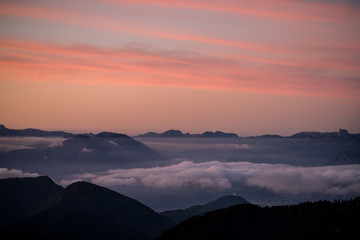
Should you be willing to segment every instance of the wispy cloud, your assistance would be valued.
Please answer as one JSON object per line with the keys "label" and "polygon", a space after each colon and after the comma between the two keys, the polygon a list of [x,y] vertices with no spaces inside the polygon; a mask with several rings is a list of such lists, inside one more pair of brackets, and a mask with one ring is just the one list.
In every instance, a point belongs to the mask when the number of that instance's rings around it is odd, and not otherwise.
{"label": "wispy cloud", "polygon": [[[87,84],[115,84],[179,86],[183,87],[213,89],[234,89],[259,92],[292,93],[314,95],[322,95],[358,96],[359,83],[353,80],[360,68],[352,64],[341,63],[337,59],[319,62],[290,61],[284,62],[259,58],[246,58],[235,56],[205,55],[198,52],[184,51],[171,51],[137,43],[130,43],[118,48],[105,47],[87,44],[59,45],[34,43],[10,39],[0,38],[0,46],[4,49],[0,50],[3,55],[0,59],[2,74],[12,79],[23,78],[34,80],[56,81],[61,78],[70,81],[83,81]],[[78,78],[68,78],[69,75],[82,76]],[[258,71],[258,67],[262,67],[263,71]],[[277,79],[274,83],[268,79]],[[40,80],[38,71],[42,72]],[[23,71],[18,71],[20,66]]]}
{"label": "wispy cloud", "polygon": [[[31,81],[67,81],[85,84],[117,84],[143,86],[170,86],[203,89],[218,89],[319,96],[359,97],[359,58],[358,33],[348,30],[356,27],[359,21],[358,7],[353,7],[347,3],[333,2],[325,4],[317,1],[227,1],[159,1],[155,0],[119,1],[93,1],[85,7],[81,7],[84,2],[58,4],[41,1],[34,3],[5,1],[0,3],[0,15],[6,18],[20,18],[36,24],[59,24],[71,28],[75,26],[81,29],[104,33],[104,39],[114,38],[139,39],[138,43],[122,43],[120,47],[99,45],[88,39],[78,42],[69,38],[62,44],[63,39],[56,39],[56,44],[45,41],[19,40],[2,37],[0,42],[1,66],[0,70],[5,78],[12,80]],[[186,19],[186,16],[201,16],[204,22]],[[219,23],[212,21],[214,12],[219,19]],[[164,21],[159,15],[163,14],[172,21]],[[158,42],[162,47],[154,47],[153,42]],[[149,9],[153,10],[157,13],[151,15]],[[305,22],[314,20],[315,24]]]}
{"label": "wispy cloud", "polygon": [[269,189],[277,193],[288,193],[292,194],[305,193],[321,193],[335,195],[343,195],[351,193],[360,193],[360,165],[333,166],[313,167],[299,167],[277,164],[257,164],[246,162],[220,162],[216,161],[200,163],[195,163],[188,161],[184,161],[178,164],[163,167],[149,168],[125,169],[114,169],[103,172],[95,173],[80,174],[74,175],[73,179],[65,179],[59,184],[66,185],[74,181],[85,180],[101,185],[110,187],[115,186],[142,186],[154,188],[174,188],[193,187],[204,188],[227,189],[238,186],[246,185]]}
{"label": "wispy cloud", "polygon": [[[160,0],[137,0],[133,1],[125,0],[98,0],[98,1],[116,4],[120,4],[125,2],[129,3],[147,5],[153,5],[170,8],[179,8],[203,11],[220,12],[240,14],[268,19],[291,20],[323,21],[335,22],[337,17],[356,17],[356,11],[352,8],[355,4],[350,1],[321,3],[317,1],[302,1],[298,0],[294,1],[284,1],[278,0],[266,1],[262,0],[242,1],[222,1],[221,4],[217,1],[180,1],[178,0],[169,2]],[[291,11],[296,9],[298,11]]]}
{"label": "wispy cloud", "polygon": [[[271,109],[281,109],[280,115],[272,111],[271,116],[278,116],[277,122],[284,122],[289,112],[285,109],[296,109],[299,115],[311,117],[304,121],[299,117],[291,124],[292,130],[301,128],[324,129],[343,127],[356,129],[359,112],[356,105],[360,96],[360,46],[360,23],[359,4],[351,0],[340,1],[284,0],[221,1],[211,0],[188,1],[138,0],[111,0],[13,1],[5,0],[0,2],[0,81],[8,99],[19,99],[19,101],[3,101],[2,111],[6,117],[3,121],[26,124],[22,117],[32,112],[35,124],[40,115],[50,126],[57,120],[47,109],[55,109],[48,99],[53,96],[59,109],[67,109],[68,126],[75,124],[71,118],[83,111],[76,108],[80,93],[96,88],[100,113],[95,116],[104,116],[107,112],[111,117],[99,119],[96,125],[105,119],[111,119],[114,130],[122,116],[115,120],[113,108],[118,108],[118,99],[108,100],[109,92],[104,89],[131,89],[137,93],[127,91],[127,97],[120,100],[130,109],[128,124],[123,123],[123,128],[133,129],[140,125],[132,119],[144,119],[142,114],[149,112],[155,116],[143,123],[149,128],[163,129],[165,120],[170,116],[179,121],[179,126],[190,124],[176,116],[158,104],[153,104],[157,111],[139,103],[160,97],[155,92],[177,90],[178,96],[170,94],[162,104],[168,103],[170,99],[182,108],[177,111],[193,116],[199,113],[199,117],[191,122],[207,122],[209,126],[221,129],[224,124],[236,130],[240,118],[249,120],[253,126],[244,126],[243,129],[261,129],[265,124],[256,120],[268,118]],[[183,99],[189,99],[185,94],[198,93],[197,99],[205,100],[200,109],[213,108],[213,112],[225,111],[228,117],[220,114],[208,122],[209,116],[194,108],[189,111],[189,104],[184,104]],[[209,104],[210,93],[236,95],[237,99],[229,105],[226,97],[218,100],[218,104]],[[322,105],[316,114],[310,114],[305,107],[299,107],[300,103],[309,99]],[[74,96],[64,98],[60,87],[53,85],[61,85],[74,91]],[[90,101],[91,94],[82,98],[81,110]],[[235,108],[238,101],[249,103],[247,107]],[[22,94],[19,88],[26,85],[30,88]],[[260,105],[258,95],[267,98]],[[95,125],[93,117],[84,120]],[[325,127],[322,123],[325,117],[329,125]],[[273,108],[267,107],[270,102],[275,103]],[[344,105],[352,104],[345,112]],[[75,129],[84,127],[81,122]],[[278,97],[288,100],[276,101]],[[241,118],[245,114],[252,117]]]}

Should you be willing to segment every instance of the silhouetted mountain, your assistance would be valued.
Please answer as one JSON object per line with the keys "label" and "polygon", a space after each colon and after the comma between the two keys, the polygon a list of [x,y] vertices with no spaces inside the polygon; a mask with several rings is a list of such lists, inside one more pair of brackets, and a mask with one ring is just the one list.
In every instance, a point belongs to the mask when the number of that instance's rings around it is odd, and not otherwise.
{"label": "silhouetted mountain", "polygon": [[223,138],[237,138],[238,136],[237,134],[233,133],[226,133],[219,131],[213,132],[207,131],[202,134],[202,137],[206,137]]}
{"label": "silhouetted mountain", "polygon": [[[300,132],[295,134],[288,137],[284,137],[280,135],[274,134],[268,134],[257,136],[252,136],[247,138],[293,138],[302,139],[300,138],[309,139],[328,139],[335,140],[333,139],[354,140],[360,140],[360,134],[351,134],[346,130],[340,128],[338,132]],[[138,135],[134,137],[193,137],[216,138],[239,138],[238,134],[232,133],[226,133],[219,131],[214,132],[208,131],[201,134],[192,134],[188,133],[184,134],[179,130],[169,130],[162,133],[150,132],[143,134]],[[241,138],[246,138],[245,136]]]}
{"label": "silhouetted mountain", "polygon": [[[203,161],[217,160],[233,162],[246,161],[254,163],[269,163],[273,164],[275,157],[277,163],[292,165],[307,166],[317,166],[347,164],[360,164],[360,134],[354,134],[348,133],[345,129],[338,132],[330,133],[314,133],[302,132],[289,137],[283,137],[279,135],[263,135],[251,137],[227,138],[207,138],[200,134],[192,134],[188,137],[168,138],[164,140],[158,139],[151,139],[157,133],[151,133],[148,138],[140,138],[138,139],[158,149],[171,158],[197,159]],[[162,141],[172,143],[171,145],[166,144],[162,145]],[[184,150],[180,152],[180,145]],[[184,144],[189,142],[189,146]],[[212,133],[207,135],[213,136]]]}
{"label": "silhouetted mountain", "polygon": [[126,138],[130,139],[132,137],[126,136],[128,135],[123,134],[108,132],[102,132],[97,134],[96,133],[95,137],[102,138]]}
{"label": "silhouetted mountain", "polygon": [[198,205],[190,207],[190,208],[174,210],[162,212],[161,215],[162,215],[170,219],[176,224],[190,217],[198,215],[202,215],[208,212],[238,204],[249,204],[249,202],[243,198],[238,196],[225,196],[216,200],[203,205]]}
{"label": "silhouetted mountain", "polygon": [[339,129],[339,131],[337,132],[300,132],[293,135],[288,138],[295,138],[314,139],[325,139],[334,140],[338,139],[343,140],[360,140],[360,134],[350,134],[347,130],[343,129]]}
{"label": "silhouetted mountain", "polygon": [[154,132],[147,132],[149,133],[141,134],[134,137],[161,137],[159,135],[161,134]]}
{"label": "silhouetted mountain", "polygon": [[137,137],[196,137],[215,138],[238,138],[238,135],[234,133],[226,133],[219,131],[213,132],[207,131],[201,134],[191,134],[187,133],[185,134],[183,133],[179,130],[169,130],[162,133],[150,132],[136,136]]}
{"label": "silhouetted mountain", "polygon": [[183,134],[181,131],[177,130],[167,130],[169,131],[165,131],[165,132],[159,135],[162,137],[182,137],[189,136],[189,134]]}
{"label": "silhouetted mountain", "polygon": [[262,135],[254,137],[255,138],[284,138],[280,135],[276,135],[268,134],[264,134],[266,135]]}
{"label": "silhouetted mountain", "polygon": [[8,229],[6,233],[9,239],[18,239],[22,238],[31,239],[138,239],[153,239],[166,229],[171,225],[171,221],[146,206],[135,200],[103,187],[85,182],[78,182],[68,186],[68,187],[47,201],[31,216]]}
{"label": "silhouetted mountain", "polygon": [[53,182],[50,178],[46,176],[34,178],[18,178],[0,179],[0,191],[1,195],[0,200],[0,227],[3,226],[14,223],[25,218],[38,208],[44,201],[52,197],[62,190],[63,188]]}
{"label": "silhouetted mountain", "polygon": [[193,217],[181,223],[164,233],[158,238],[159,240],[176,239],[225,239],[229,240],[236,239],[256,239],[260,240],[285,239],[360,239],[360,222],[358,219],[360,212],[360,197],[350,201],[334,202],[322,201],[313,203],[309,202],[291,206],[263,207],[247,204],[238,205],[208,213],[202,216]]}
{"label": "silhouetted mountain", "polygon": [[69,133],[61,131],[45,131],[37,129],[32,129],[32,128],[20,130],[9,129],[5,127],[5,126],[1,124],[0,127],[0,136],[28,137],[68,137],[74,135],[71,133]]}
{"label": "silhouetted mountain", "polygon": [[136,166],[137,163],[142,162],[145,164],[165,159],[160,154],[154,151],[142,143],[126,135],[122,134],[104,132],[93,136],[81,134],[74,135],[63,141],[61,145],[51,147],[15,150],[2,155],[0,159],[0,166],[3,167],[21,169],[27,171],[34,171],[43,174],[53,174],[52,170],[59,171],[75,171],[82,169],[91,171],[93,169],[99,170],[117,167],[126,167],[127,165]]}
{"label": "silhouetted mountain", "polygon": [[143,134],[138,135],[137,137],[188,137],[192,136],[188,133],[184,134],[179,130],[176,130],[172,129],[167,131],[166,131],[162,133],[150,132]]}

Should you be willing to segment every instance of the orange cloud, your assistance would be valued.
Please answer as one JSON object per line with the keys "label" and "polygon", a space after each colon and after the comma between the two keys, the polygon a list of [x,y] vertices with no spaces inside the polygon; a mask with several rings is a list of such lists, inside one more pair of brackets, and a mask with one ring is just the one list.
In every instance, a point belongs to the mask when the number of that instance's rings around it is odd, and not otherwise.
{"label": "orange cloud", "polygon": [[157,38],[192,41],[235,47],[256,51],[290,51],[287,49],[283,49],[279,47],[270,47],[252,43],[222,39],[213,38],[202,36],[191,35],[184,33],[169,31],[165,31],[162,29],[157,28],[153,26],[145,26],[131,22],[126,22],[122,20],[121,24],[116,24],[110,19],[105,17],[92,15],[90,14],[72,10],[65,10],[42,7],[36,7],[24,5],[8,4],[1,4],[0,15],[23,17],[31,18],[63,23],[73,25],[77,25],[92,28],[104,29],[114,31],[127,32],[144,36],[149,36]]}
{"label": "orange cloud", "polygon": [[[62,81],[79,82],[83,84],[116,84],[170,86],[207,89],[226,89],[259,92],[281,93],[286,94],[292,93],[309,95],[348,96],[359,97],[359,91],[360,87],[358,83],[346,80],[348,73],[339,77],[335,75],[340,73],[332,70],[334,76],[326,76],[330,71],[321,72],[321,67],[336,66],[329,63],[322,63],[311,68],[303,62],[295,64],[288,64],[284,61],[269,60],[258,58],[248,58],[249,62],[239,62],[235,59],[218,56],[206,56],[195,53],[170,52],[152,48],[144,45],[135,47],[130,45],[117,49],[81,44],[68,46],[33,43],[8,39],[0,39],[0,45],[2,57],[0,61],[0,69],[4,78],[22,81]],[[261,66],[262,62],[267,64]]]}

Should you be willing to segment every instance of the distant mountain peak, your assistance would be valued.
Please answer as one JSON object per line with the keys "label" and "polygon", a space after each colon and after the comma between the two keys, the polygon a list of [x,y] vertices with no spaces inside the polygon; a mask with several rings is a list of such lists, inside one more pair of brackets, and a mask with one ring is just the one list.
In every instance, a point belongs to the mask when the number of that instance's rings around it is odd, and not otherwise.
{"label": "distant mountain peak", "polygon": [[96,133],[95,137],[102,138],[130,138],[130,137],[124,134],[115,133],[111,132],[102,132],[97,134]]}
{"label": "distant mountain peak", "polygon": [[9,136],[28,137],[49,137],[47,136],[56,137],[62,137],[71,136],[74,134],[61,131],[45,131],[37,129],[29,128],[20,130],[10,129],[6,128],[2,123],[0,126],[0,136]]}
{"label": "distant mountain peak", "polygon": [[343,129],[339,129],[339,131],[337,132],[323,132],[307,131],[299,132],[289,137],[291,138],[295,138],[314,139],[330,139],[337,140],[335,139],[342,140],[360,140],[360,134],[350,134],[347,130]]}
{"label": "distant mountain peak", "polygon": [[338,132],[340,136],[345,136],[349,135],[349,132],[345,129],[339,129],[339,132]]}
{"label": "distant mountain peak", "polygon": [[217,138],[238,138],[238,135],[234,133],[226,133],[219,131],[214,132],[208,131],[205,132],[201,134],[193,134],[187,133],[185,134],[181,132],[183,131],[172,129],[171,129],[162,133],[150,132],[143,134],[138,135],[137,137],[197,137],[212,138],[210,137]]}
{"label": "distant mountain peak", "polygon": [[[58,175],[59,171],[75,173],[79,168],[83,169],[94,169],[94,166],[103,169],[117,168],[125,166],[130,166],[134,167],[143,163],[150,164],[166,159],[161,154],[153,150],[144,144],[124,134],[108,132],[102,132],[95,135],[90,133],[74,134],[66,136],[60,132],[45,132],[41,130],[16,130],[6,129],[0,131],[0,137],[7,136],[29,137],[33,136],[46,137],[62,137],[64,141],[58,140],[59,144],[44,143],[31,145],[30,147],[26,146],[22,149],[17,149],[6,152],[1,158],[2,167],[21,169],[24,171],[36,171],[40,173],[44,173],[52,175],[54,173]],[[102,165],[99,166],[100,160]]]}
{"label": "distant mountain peak", "polygon": [[181,137],[185,135],[179,130],[172,129],[167,131],[166,130],[163,134],[162,132],[162,135],[172,137]]}
{"label": "distant mountain peak", "polygon": [[207,137],[224,138],[238,138],[238,135],[234,133],[225,133],[221,131],[211,132],[212,131],[207,131],[202,134],[202,137]]}

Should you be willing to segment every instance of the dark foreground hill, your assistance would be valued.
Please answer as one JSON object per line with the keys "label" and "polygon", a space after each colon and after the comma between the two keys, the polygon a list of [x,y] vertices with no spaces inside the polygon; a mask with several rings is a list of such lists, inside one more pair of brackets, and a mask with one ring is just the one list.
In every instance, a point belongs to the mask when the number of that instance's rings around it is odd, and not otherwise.
{"label": "dark foreground hill", "polygon": [[59,193],[42,204],[31,216],[20,222],[8,228],[4,233],[7,239],[113,239],[153,239],[166,229],[172,224],[170,220],[162,216],[146,206],[135,200],[103,187],[85,182],[78,182],[70,185]]}
{"label": "dark foreground hill", "polygon": [[203,205],[196,205],[189,208],[183,209],[174,210],[162,212],[161,215],[162,215],[170,219],[176,224],[190,217],[198,215],[202,215],[208,212],[238,204],[249,204],[249,202],[243,198],[239,196],[225,196]]}
{"label": "dark foreground hill", "polygon": [[1,179],[0,182],[0,228],[7,225],[14,223],[23,219],[28,216],[33,212],[46,200],[52,197],[64,189],[62,187],[54,183],[50,178],[46,176],[41,177],[33,178],[19,178]]}
{"label": "dark foreground hill", "polygon": [[256,239],[260,240],[285,239],[360,239],[360,198],[341,202],[337,201],[333,202],[321,201],[313,203],[309,202],[291,206],[263,207],[248,204],[238,205],[208,213],[202,216],[193,217],[183,222],[162,234],[157,240],[184,239],[190,240],[193,239]]}

